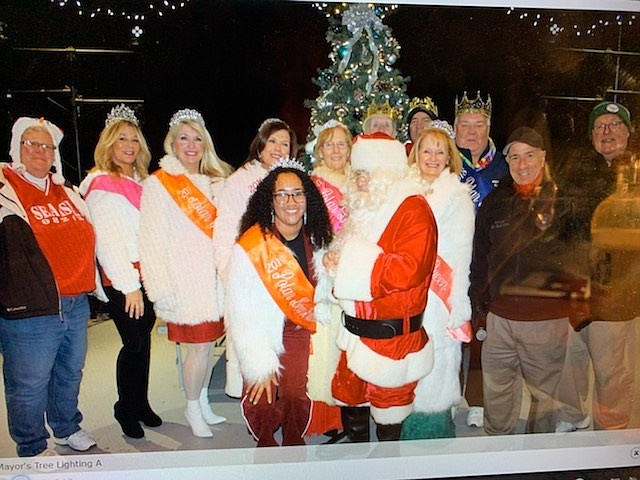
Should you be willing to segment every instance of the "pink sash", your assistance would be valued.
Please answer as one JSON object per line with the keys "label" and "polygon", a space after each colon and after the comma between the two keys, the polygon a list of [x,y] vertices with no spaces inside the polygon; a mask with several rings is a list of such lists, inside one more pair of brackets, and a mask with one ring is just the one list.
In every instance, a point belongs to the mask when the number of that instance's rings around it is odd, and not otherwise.
{"label": "pink sash", "polygon": [[[430,289],[441,299],[449,312],[451,312],[451,306],[449,300],[451,293],[453,277],[453,271],[449,265],[438,255],[435,265],[430,285]],[[447,329],[446,334],[455,340],[466,343],[470,342],[472,337],[472,330],[470,322],[468,321],[461,326],[454,329]]]}
{"label": "pink sash", "polygon": [[92,180],[85,194],[86,198],[92,190],[99,190],[121,195],[125,197],[135,208],[139,210],[142,190],[142,186],[137,182],[127,177],[118,177],[107,174],[96,176],[93,180]]}
{"label": "pink sash", "polygon": [[334,233],[338,233],[342,227],[347,218],[347,213],[345,208],[341,206],[343,195],[338,188],[325,180],[317,176],[311,176],[312,179],[319,190],[322,196],[329,214],[330,220]]}

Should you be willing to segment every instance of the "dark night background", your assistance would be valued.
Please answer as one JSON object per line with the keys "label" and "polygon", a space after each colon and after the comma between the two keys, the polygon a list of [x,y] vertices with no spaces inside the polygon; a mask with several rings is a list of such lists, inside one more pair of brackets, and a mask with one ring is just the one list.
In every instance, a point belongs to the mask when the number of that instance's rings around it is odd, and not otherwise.
{"label": "dark night background", "polygon": [[[318,68],[328,67],[330,47],[325,38],[329,21],[308,3],[273,1],[191,0],[186,6],[162,17],[150,16],[140,25],[145,29],[138,45],[131,46],[133,22],[121,17],[81,17],[69,5],[63,8],[47,0],[0,0],[0,88],[2,92],[0,123],[0,147],[3,159],[8,158],[9,131],[18,116],[44,116],[65,129],[63,148],[67,178],[77,181],[72,115],[52,102],[70,109],[69,93],[16,93],[17,90],[60,89],[73,84],[84,98],[140,98],[145,102],[137,111],[155,160],[162,156],[162,143],[170,117],[178,108],[189,107],[202,111],[221,158],[237,166],[243,159],[259,124],[267,117],[279,116],[291,124],[302,142],[306,137],[310,112],[303,105],[304,99],[317,97],[319,88],[312,83]],[[587,115],[595,103],[585,100],[544,99],[551,96],[614,98],[606,89],[615,86],[617,56],[569,51],[565,48],[640,51],[640,18],[632,25],[599,27],[593,35],[575,35],[573,24],[583,29],[602,19],[615,19],[615,12],[586,12],[518,10],[507,16],[505,8],[471,8],[403,6],[384,19],[403,49],[396,66],[409,77],[408,96],[431,96],[439,107],[441,116],[452,121],[454,98],[465,90],[491,93],[494,106],[492,136],[500,147],[512,129],[523,124],[541,126],[544,111],[552,142],[585,144]],[[110,104],[81,103],[79,123],[82,169],[87,171],[93,164],[93,150]],[[619,90],[640,91],[640,56],[620,55]],[[133,49],[133,54],[77,54],[72,62],[68,54],[15,50],[21,47],[70,47],[80,48]],[[554,38],[545,24],[533,28],[532,19],[539,12],[545,20],[552,14],[566,30]],[[149,3],[135,0],[83,1],[84,5],[123,7],[130,11]],[[617,98],[640,115],[640,95],[627,93]],[[527,20],[518,19],[522,12],[528,12]]]}

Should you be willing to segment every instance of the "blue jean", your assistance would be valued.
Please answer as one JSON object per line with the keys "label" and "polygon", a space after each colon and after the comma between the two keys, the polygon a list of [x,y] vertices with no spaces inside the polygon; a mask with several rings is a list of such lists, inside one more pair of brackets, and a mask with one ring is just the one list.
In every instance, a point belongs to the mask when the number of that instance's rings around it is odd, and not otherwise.
{"label": "blue jean", "polygon": [[0,343],[4,358],[3,369],[9,431],[17,446],[18,456],[34,456],[46,449],[49,435],[45,425],[45,412],[48,423],[56,437],[65,437],[79,431],[82,415],[78,409],[78,396],[87,349],[87,321],[90,314],[87,296],[83,294],[78,296],[61,298],[61,315],[36,316],[18,320],[7,320],[0,317]]}

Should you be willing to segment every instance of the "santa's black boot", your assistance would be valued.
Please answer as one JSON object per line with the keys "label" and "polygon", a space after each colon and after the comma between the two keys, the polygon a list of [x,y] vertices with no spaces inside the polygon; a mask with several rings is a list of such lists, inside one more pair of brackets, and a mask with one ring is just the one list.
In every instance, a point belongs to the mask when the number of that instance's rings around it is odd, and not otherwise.
{"label": "santa's black boot", "polygon": [[397,424],[391,424],[387,425],[379,424],[376,425],[376,432],[379,442],[390,441],[399,440],[401,435],[402,427],[402,423]]}

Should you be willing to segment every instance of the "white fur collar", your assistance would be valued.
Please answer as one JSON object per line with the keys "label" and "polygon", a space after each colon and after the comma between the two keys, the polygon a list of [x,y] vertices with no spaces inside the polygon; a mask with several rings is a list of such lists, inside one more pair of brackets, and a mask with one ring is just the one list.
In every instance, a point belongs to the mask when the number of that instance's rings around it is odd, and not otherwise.
{"label": "white fur collar", "polygon": [[170,155],[166,155],[159,160],[159,166],[166,172],[171,175],[175,176],[183,174],[186,175],[191,175],[182,164],[176,156]]}
{"label": "white fur collar", "polygon": [[311,174],[312,176],[316,176],[328,182],[336,187],[343,193],[346,191],[347,185],[349,180],[350,170],[350,166],[351,165],[347,164],[345,174],[343,174],[329,168],[325,165],[319,165],[314,168]]}
{"label": "white fur collar", "polygon": [[456,195],[460,191],[469,194],[470,188],[466,183],[460,182],[458,176],[450,171],[448,167],[430,184],[421,178],[417,164],[415,164],[411,166],[410,177],[414,178],[421,187],[421,193],[427,200],[434,214],[437,216],[450,205],[450,199]]}

